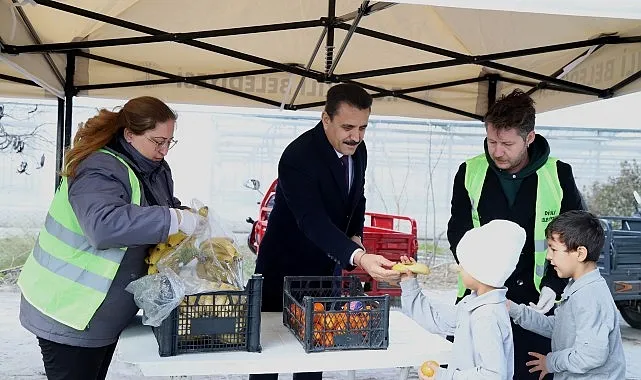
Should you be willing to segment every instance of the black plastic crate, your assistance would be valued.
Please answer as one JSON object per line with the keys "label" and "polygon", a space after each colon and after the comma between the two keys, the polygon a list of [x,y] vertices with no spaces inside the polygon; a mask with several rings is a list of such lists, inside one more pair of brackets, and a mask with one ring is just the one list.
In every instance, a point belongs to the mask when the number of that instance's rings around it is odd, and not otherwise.
{"label": "black plastic crate", "polygon": [[218,291],[185,296],[183,302],[162,323],[159,327],[153,328],[159,347],[159,353],[161,357],[193,352],[236,351],[260,352],[261,299],[263,277],[255,274],[248,282],[245,290],[233,291]]}
{"label": "black plastic crate", "polygon": [[307,353],[334,350],[374,349],[387,349],[389,342],[389,295],[369,296],[365,295],[362,285],[357,276],[290,276],[284,278],[283,309],[283,323],[298,339]]}

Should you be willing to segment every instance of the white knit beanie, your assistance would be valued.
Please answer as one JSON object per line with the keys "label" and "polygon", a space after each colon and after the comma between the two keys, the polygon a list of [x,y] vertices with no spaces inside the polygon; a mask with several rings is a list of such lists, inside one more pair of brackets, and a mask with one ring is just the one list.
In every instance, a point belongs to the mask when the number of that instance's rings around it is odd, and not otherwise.
{"label": "white knit beanie", "polygon": [[459,262],[462,268],[473,277],[480,282],[493,287],[502,287],[507,279],[515,269],[526,239],[526,233],[524,229],[514,222],[503,220],[493,220],[486,224],[467,231],[458,244],[456,251]]}

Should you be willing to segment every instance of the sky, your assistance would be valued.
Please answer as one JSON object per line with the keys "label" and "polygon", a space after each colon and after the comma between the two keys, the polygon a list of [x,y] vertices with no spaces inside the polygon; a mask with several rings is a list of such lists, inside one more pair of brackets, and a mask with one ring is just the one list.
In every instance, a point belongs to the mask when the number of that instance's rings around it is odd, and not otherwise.
{"label": "sky", "polygon": [[641,107],[641,93],[636,93],[608,99],[604,99],[597,101],[567,108],[548,112],[537,115],[537,125],[544,125],[575,126],[586,127],[613,128],[631,129],[641,130],[641,124],[639,121],[639,110]]}

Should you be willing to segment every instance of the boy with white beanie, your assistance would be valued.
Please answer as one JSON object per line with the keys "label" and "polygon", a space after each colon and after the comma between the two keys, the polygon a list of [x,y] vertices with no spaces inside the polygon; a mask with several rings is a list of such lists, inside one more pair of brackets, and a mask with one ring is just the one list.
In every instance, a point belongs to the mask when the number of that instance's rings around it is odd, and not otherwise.
{"label": "boy with white beanie", "polygon": [[[402,294],[401,299],[403,312],[429,331],[436,334],[454,335],[451,360],[447,369],[431,366],[435,374],[428,378],[419,371],[419,378],[424,379],[512,379],[514,371],[513,363],[514,359],[513,340],[510,319],[506,306],[506,289],[503,284],[515,269],[526,238],[526,231],[515,223],[505,220],[494,220],[484,225],[467,231],[459,243],[457,251],[463,284],[473,292],[456,305],[434,304],[423,294],[414,274],[408,271],[402,274],[401,281]],[[412,262],[406,256],[400,260],[405,263]]]}

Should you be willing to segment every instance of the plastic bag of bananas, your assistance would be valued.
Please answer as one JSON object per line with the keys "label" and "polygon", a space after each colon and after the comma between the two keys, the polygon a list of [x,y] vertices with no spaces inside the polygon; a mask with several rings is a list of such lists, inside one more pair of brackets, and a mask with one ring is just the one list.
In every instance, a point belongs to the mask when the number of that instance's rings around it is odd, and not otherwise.
{"label": "plastic bag of bananas", "polygon": [[242,270],[242,260],[238,247],[234,244],[233,235],[227,231],[217,215],[206,206],[194,199],[191,207],[208,220],[205,227],[188,236],[181,232],[169,236],[167,242],[158,244],[150,249],[146,261],[149,265],[148,274],[156,273],[159,267],[163,266],[172,270],[180,276],[185,282],[187,294],[193,294],[224,289],[228,286],[238,289],[244,289],[244,280]]}
{"label": "plastic bag of bananas", "polygon": [[[226,290],[244,290],[244,280],[242,272],[242,259],[238,249],[233,240],[233,235],[226,230],[222,222],[209,208],[198,201],[193,200],[191,209],[206,218],[207,223],[189,236],[181,232],[169,236],[167,241],[151,247],[145,260],[149,267],[147,276],[133,282],[131,289],[135,289],[134,297],[137,304],[154,323],[160,318],[164,319],[169,315],[163,307],[162,314],[155,305],[160,302],[164,305],[185,306],[189,295]],[[191,307],[187,308],[179,307],[179,313],[188,308],[192,318],[202,316],[235,317],[243,303],[238,299],[228,298],[226,302],[211,295],[201,295],[196,308]],[[171,276],[171,289],[180,289],[180,291],[171,293],[175,296],[168,300],[161,284],[170,284],[167,280]]]}

